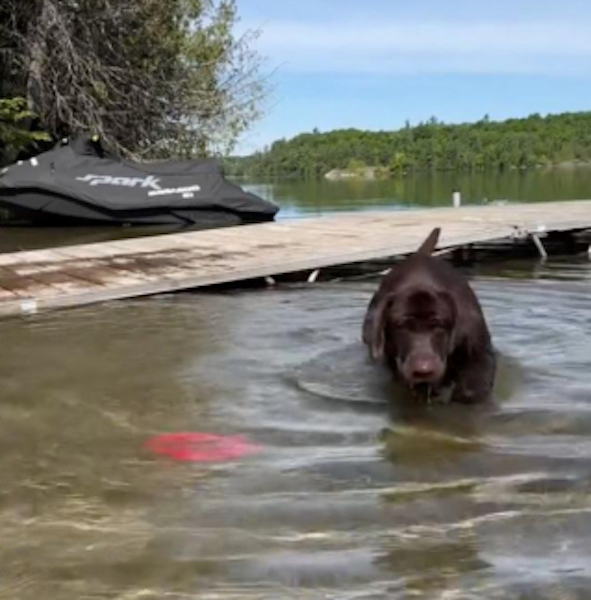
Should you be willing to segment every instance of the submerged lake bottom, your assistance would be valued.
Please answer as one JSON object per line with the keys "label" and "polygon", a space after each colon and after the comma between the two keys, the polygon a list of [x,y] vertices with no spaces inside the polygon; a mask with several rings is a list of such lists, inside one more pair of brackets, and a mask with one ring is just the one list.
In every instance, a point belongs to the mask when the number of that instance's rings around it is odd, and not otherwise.
{"label": "submerged lake bottom", "polygon": [[[529,260],[479,268],[472,279],[501,357],[494,402],[484,406],[411,406],[398,402],[387,373],[368,362],[360,337],[362,318],[378,279],[288,286],[262,290],[189,293],[118,302],[0,322],[2,357],[0,364],[0,531],[0,597],[13,599],[328,599],[588,599],[591,593],[591,265],[587,259],[570,258],[541,265]],[[222,463],[185,462],[152,453],[147,443],[155,436],[177,432],[206,432],[223,436],[242,436],[257,451]]]}

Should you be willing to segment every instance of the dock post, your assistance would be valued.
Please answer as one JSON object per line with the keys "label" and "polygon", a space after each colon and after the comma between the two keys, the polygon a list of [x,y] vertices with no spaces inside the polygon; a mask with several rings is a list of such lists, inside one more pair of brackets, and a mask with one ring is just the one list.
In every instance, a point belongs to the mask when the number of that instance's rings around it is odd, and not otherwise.
{"label": "dock post", "polygon": [[452,199],[453,207],[458,209],[461,205],[461,194],[459,190],[453,190],[452,193]]}
{"label": "dock post", "polygon": [[308,284],[309,283],[313,283],[316,282],[317,279],[320,272],[320,269],[316,269],[311,273],[307,279]]}
{"label": "dock post", "polygon": [[537,233],[531,233],[531,236],[539,252],[542,259],[542,260],[546,260],[548,256],[547,252],[544,247]]}

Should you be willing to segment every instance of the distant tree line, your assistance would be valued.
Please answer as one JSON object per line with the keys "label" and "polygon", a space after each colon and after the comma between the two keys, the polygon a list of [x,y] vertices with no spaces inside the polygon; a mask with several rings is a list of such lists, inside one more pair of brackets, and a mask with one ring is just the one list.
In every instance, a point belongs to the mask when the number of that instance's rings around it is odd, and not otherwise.
{"label": "distant tree line", "polygon": [[234,0],[0,0],[0,162],[8,162],[24,148],[34,152],[31,144],[84,132],[98,134],[108,146],[124,155],[138,157],[194,156],[230,150],[237,138],[258,115],[265,84],[259,73],[261,59],[252,49],[253,31],[238,37],[233,31],[238,17]]}
{"label": "distant tree line", "polygon": [[235,157],[227,161],[227,171],[235,175],[266,177],[319,177],[334,169],[360,170],[365,166],[378,167],[378,173],[392,175],[415,171],[433,171],[456,170],[464,171],[522,169],[571,161],[588,161],[591,157],[591,111],[545,116],[534,114],[526,118],[495,122],[486,117],[473,124],[446,124],[435,119],[413,126],[407,123],[405,127],[396,131],[366,131],[354,129],[338,130],[322,133],[317,130],[297,136],[290,140],[280,139],[263,151],[246,157]]}

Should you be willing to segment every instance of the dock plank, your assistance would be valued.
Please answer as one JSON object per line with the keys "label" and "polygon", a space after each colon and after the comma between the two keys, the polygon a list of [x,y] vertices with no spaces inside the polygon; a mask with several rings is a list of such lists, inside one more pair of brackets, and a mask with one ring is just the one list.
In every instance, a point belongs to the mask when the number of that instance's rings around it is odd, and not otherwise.
{"label": "dock plank", "polygon": [[412,252],[435,225],[443,228],[439,248],[447,248],[520,236],[533,232],[567,231],[591,228],[591,200],[581,201],[495,206],[347,213],[246,226],[171,234],[49,249],[0,254],[0,316],[201,287],[279,274],[384,258]]}

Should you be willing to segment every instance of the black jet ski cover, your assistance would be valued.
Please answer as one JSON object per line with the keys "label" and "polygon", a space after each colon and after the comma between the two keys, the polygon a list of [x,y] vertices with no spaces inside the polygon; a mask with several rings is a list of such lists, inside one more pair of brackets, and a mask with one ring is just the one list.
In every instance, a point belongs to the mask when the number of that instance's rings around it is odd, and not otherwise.
{"label": "black jet ski cover", "polygon": [[278,207],[224,179],[220,164],[214,160],[165,161],[143,164],[119,160],[98,142],[86,137],[73,140],[68,144],[58,146],[29,160],[19,162],[0,171],[0,203],[16,214],[34,221],[82,221],[99,223],[188,224],[199,225],[201,220],[214,225],[248,223],[273,220]]}

